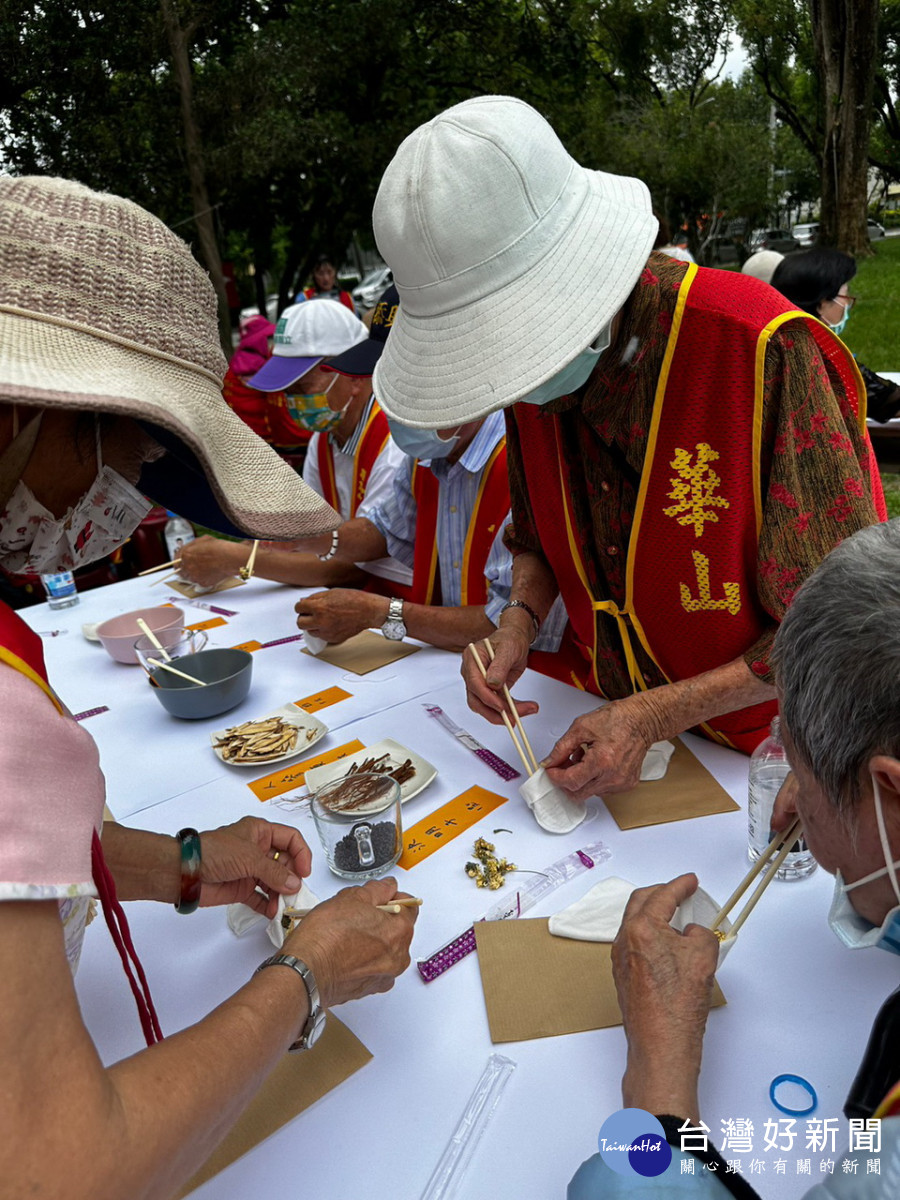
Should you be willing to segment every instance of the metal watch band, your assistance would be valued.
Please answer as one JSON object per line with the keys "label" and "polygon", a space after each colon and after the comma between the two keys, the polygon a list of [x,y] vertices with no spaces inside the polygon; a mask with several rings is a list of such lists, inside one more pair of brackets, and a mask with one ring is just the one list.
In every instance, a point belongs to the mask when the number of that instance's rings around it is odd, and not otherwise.
{"label": "metal watch band", "polygon": [[537,637],[541,627],[541,621],[534,609],[529,604],[522,600],[518,599],[514,599],[507,602],[503,607],[499,615],[501,616],[508,610],[512,608],[521,608],[530,616],[534,627],[534,633],[532,643]]}
{"label": "metal watch band", "polygon": [[389,605],[388,620],[403,621],[403,600],[396,598],[391,598]]}
{"label": "metal watch band", "polygon": [[310,1008],[308,1017],[298,1037],[288,1048],[289,1053],[301,1051],[311,1048],[322,1034],[328,1016],[321,1006],[319,992],[312,969],[302,960],[292,955],[276,954],[263,961],[253,975],[269,967],[282,966],[293,969],[302,979],[307,992]]}

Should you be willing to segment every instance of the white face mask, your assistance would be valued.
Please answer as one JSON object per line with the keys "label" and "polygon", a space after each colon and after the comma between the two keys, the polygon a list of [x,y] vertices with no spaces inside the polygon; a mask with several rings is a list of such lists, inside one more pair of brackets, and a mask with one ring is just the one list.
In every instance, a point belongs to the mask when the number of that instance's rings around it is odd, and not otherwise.
{"label": "white face mask", "polygon": [[[873,775],[872,779],[875,808],[879,834],[886,866],[850,884],[843,883],[840,871],[836,872],[834,892],[828,919],[829,926],[845,946],[852,949],[878,947],[900,956],[900,882],[897,875],[898,863],[893,861],[884,820],[879,784]],[[856,888],[885,876],[889,875],[898,904],[887,912],[881,925],[877,927],[856,912],[847,893]]]}
{"label": "white face mask", "polygon": [[31,573],[38,574],[75,569],[104,557],[124,543],[151,509],[152,504],[113,468],[102,464],[98,422],[97,427],[97,453],[98,473],[90,488],[62,518],[57,518],[37,500],[30,488],[19,480],[0,516],[0,564],[11,573]]}
{"label": "white face mask", "polygon": [[611,323],[599,332],[599,334],[592,344],[560,371],[517,401],[519,403],[542,405],[560,397],[571,394],[584,384],[593,370],[599,357],[611,344]]}

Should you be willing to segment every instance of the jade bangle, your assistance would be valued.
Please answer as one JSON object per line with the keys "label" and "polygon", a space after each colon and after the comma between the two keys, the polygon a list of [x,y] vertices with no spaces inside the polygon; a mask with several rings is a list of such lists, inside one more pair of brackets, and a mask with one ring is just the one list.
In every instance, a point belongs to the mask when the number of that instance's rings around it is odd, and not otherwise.
{"label": "jade bangle", "polygon": [[180,850],[181,864],[181,883],[180,900],[175,906],[178,913],[188,915],[194,912],[199,906],[201,891],[201,866],[202,862],[200,834],[194,829],[188,828],[181,830],[177,835]]}

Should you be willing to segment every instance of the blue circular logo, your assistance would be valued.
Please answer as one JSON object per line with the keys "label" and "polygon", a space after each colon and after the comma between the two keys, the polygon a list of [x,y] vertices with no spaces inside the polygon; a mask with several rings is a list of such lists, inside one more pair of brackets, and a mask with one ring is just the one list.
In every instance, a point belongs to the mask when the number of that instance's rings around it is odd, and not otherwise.
{"label": "blue circular logo", "polygon": [[668,1167],[672,1158],[672,1152],[660,1123],[652,1114],[637,1108],[628,1108],[616,1112],[605,1121],[599,1133],[598,1144],[601,1156],[608,1167],[620,1175],[650,1177],[661,1175]]}

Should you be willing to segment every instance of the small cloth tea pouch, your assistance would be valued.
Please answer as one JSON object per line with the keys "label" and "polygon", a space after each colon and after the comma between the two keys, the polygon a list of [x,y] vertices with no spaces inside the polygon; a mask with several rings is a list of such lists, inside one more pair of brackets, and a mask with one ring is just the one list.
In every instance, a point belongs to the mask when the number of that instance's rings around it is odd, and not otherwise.
{"label": "small cloth tea pouch", "polygon": [[520,793],[532,811],[539,825],[548,832],[559,834],[566,833],[574,829],[585,819],[586,811],[584,803],[573,800],[564,790],[552,784],[548,777],[544,768],[541,767],[519,787]]}
{"label": "small cloth tea pouch", "polygon": [[669,762],[674,752],[674,743],[667,741],[661,741],[652,744],[646,753],[642,763],[640,778],[642,782],[662,779],[666,774]]}
{"label": "small cloth tea pouch", "polygon": [[[637,885],[615,876],[610,876],[594,885],[582,898],[550,918],[548,925],[551,934],[584,941],[612,942],[617,935],[628,900]],[[697,892],[682,903],[676,911],[670,924],[681,933],[688,924],[698,924],[709,928],[720,907],[704,890],[698,888]],[[718,967],[722,964],[736,938],[726,936],[719,946]],[[728,933],[730,922],[726,920],[722,924],[723,932]]]}
{"label": "small cloth tea pouch", "polygon": [[323,651],[328,644],[326,640],[320,638],[312,634],[307,631],[303,631],[304,641],[304,645],[311,655],[317,656]]}
{"label": "small cloth tea pouch", "polygon": [[[277,913],[268,923],[267,932],[270,939],[277,948],[281,948],[286,935],[286,931],[282,921],[286,907],[293,910],[305,911],[315,907],[320,901],[304,881],[299,891],[293,895],[279,896]],[[227,922],[229,927],[236,936],[242,936],[255,926],[267,919],[243,903],[238,903],[227,906]]]}

